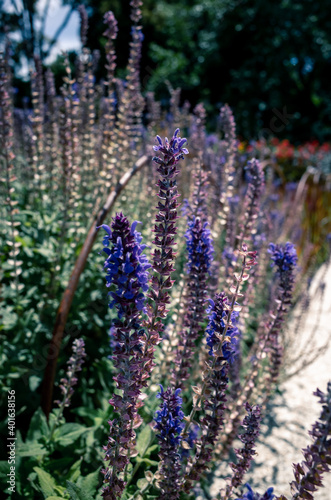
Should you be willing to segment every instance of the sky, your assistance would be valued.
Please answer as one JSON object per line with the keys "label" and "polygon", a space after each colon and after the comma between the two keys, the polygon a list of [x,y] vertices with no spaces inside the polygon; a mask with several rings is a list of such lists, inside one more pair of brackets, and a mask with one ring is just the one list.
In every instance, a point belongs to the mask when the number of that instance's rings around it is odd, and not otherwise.
{"label": "sky", "polygon": [[[81,47],[79,36],[80,21],[78,12],[74,11],[71,15],[70,19],[66,27],[62,32],[58,40],[58,42],[53,48],[49,58],[44,62],[48,63],[52,62],[58,54],[64,51],[79,50]],[[61,0],[49,0],[49,8],[45,26],[45,33],[47,37],[52,38],[70,10],[70,6],[61,6]],[[22,12],[22,0],[5,0],[3,6],[4,10],[10,12],[15,12],[15,4],[18,11]],[[40,15],[41,16],[47,3],[47,0],[38,0],[37,9]],[[25,76],[28,72],[27,66],[24,66],[21,71],[21,76]],[[38,19],[35,27],[39,28],[41,24],[40,19]]]}

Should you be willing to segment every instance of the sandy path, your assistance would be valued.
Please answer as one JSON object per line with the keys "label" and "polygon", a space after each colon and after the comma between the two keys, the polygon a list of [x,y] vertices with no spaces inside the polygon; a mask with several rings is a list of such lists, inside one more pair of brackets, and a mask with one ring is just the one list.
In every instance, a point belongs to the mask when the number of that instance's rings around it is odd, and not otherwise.
{"label": "sandy path", "polygon": [[[320,407],[313,393],[317,387],[325,392],[327,383],[331,378],[331,341],[328,349],[312,364],[303,369],[300,373],[285,381],[281,386],[282,394],[275,397],[270,408],[261,430],[261,436],[257,446],[258,455],[255,460],[255,465],[247,475],[245,482],[249,482],[253,488],[262,494],[269,486],[274,486],[274,491],[277,495],[284,494],[291,499],[289,482],[293,480],[292,463],[297,463],[303,459],[301,449],[307,446],[311,441],[308,431],[320,413]],[[302,337],[309,343],[312,331],[316,331],[319,345],[323,344],[331,335],[331,266],[324,265],[319,269],[311,285],[309,312],[302,328]],[[331,500],[331,472],[324,475],[324,488],[319,489],[314,495],[315,500]],[[217,479],[210,490],[214,496],[223,484],[223,480]],[[321,293],[321,277],[325,284],[324,293]]]}

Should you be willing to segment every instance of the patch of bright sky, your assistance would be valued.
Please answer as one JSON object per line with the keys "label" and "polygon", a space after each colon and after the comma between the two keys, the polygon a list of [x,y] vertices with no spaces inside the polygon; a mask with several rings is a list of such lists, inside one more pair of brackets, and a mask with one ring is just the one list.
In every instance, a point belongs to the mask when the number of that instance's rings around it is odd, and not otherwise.
{"label": "patch of bright sky", "polygon": [[[50,63],[56,59],[57,55],[64,51],[80,50],[81,46],[79,35],[80,20],[78,12],[74,11],[71,15],[69,20],[66,26],[61,33],[57,42],[52,49],[50,55],[45,62]],[[62,6],[61,0],[50,0],[48,12],[45,25],[45,35],[50,41],[63,22],[70,10],[70,5]],[[18,12],[22,12],[23,5],[21,0],[5,0],[3,6],[4,10],[11,13],[15,13],[17,8]],[[36,16],[36,24],[35,28],[40,29],[41,25],[41,21],[47,0],[40,0],[37,4],[37,11],[40,16]],[[21,73],[27,73],[27,68],[23,68]]]}

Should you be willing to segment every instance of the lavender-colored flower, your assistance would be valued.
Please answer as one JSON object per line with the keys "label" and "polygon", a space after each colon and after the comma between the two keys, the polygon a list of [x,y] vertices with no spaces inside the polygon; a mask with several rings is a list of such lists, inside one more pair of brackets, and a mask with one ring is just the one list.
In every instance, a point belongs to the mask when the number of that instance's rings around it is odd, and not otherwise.
{"label": "lavender-colored flower", "polygon": [[182,404],[182,400],[179,395],[181,390],[169,388],[165,391],[160,384],[161,392],[156,396],[162,400],[160,409],[155,414],[154,419],[156,423],[154,429],[157,433],[157,437],[160,444],[160,451],[159,455],[161,460],[160,474],[162,478],[159,483],[159,487],[162,493],[159,497],[160,500],[177,500],[179,497],[180,480],[179,479],[181,467],[180,462],[179,446],[182,439],[181,433],[183,428],[182,422],[184,415],[181,408]]}
{"label": "lavender-colored flower", "polygon": [[159,319],[167,317],[167,311],[166,307],[170,300],[169,290],[172,286],[171,274],[175,270],[173,266],[174,258],[173,247],[175,243],[177,212],[178,205],[177,201],[178,195],[176,178],[179,171],[177,167],[178,163],[188,151],[183,146],[187,140],[179,137],[179,128],[175,132],[170,142],[166,138],[164,142],[157,136],[158,145],[154,146],[154,150],[160,152],[161,156],[154,157],[153,161],[158,165],[157,170],[160,175],[158,182],[159,192],[158,212],[156,216],[154,229],[155,237],[153,242],[156,246],[152,256],[152,266],[154,271],[148,296],[151,300],[147,307],[148,319],[144,322],[148,335],[145,347],[145,355],[149,357],[150,362],[145,365],[145,370],[150,371],[154,365],[153,358],[155,347],[162,340],[160,335],[165,327]]}
{"label": "lavender-colored flower", "polygon": [[[220,292],[222,293],[216,294],[215,301],[209,298],[210,306],[207,311],[209,315],[209,322],[206,330],[207,344],[210,348],[209,355],[214,356],[215,347],[218,347],[219,343],[219,339],[225,327],[227,320],[227,307],[229,306],[229,302],[224,292]],[[223,357],[232,364],[238,352],[238,346],[240,334],[238,328],[238,318],[239,314],[237,311],[233,311],[231,315],[231,326],[228,327],[227,332],[228,342],[223,343],[222,348]]]}
{"label": "lavender-colored flower", "polygon": [[239,249],[245,239],[246,240],[253,226],[253,225],[259,214],[262,193],[263,193],[265,185],[263,168],[257,159],[254,158],[248,162],[246,168],[248,172],[248,182],[249,182],[245,198],[244,205],[245,208],[244,221],[241,225],[241,232],[239,238]]}
{"label": "lavender-colored flower", "polygon": [[[205,415],[201,420],[202,434],[192,467],[185,476],[184,491],[189,493],[193,483],[199,479],[208,466],[212,459],[212,451],[216,442],[223,423],[228,381],[229,362],[233,354],[232,343],[235,339],[235,334],[231,339],[229,329],[231,329],[231,321],[228,323],[228,317],[230,306],[227,298],[223,292],[215,295],[215,300],[210,302],[211,306],[210,311],[210,320],[207,330],[209,345],[213,356],[212,360],[208,363],[208,367],[203,376],[204,387],[208,389],[208,395],[204,394],[204,407]],[[202,389],[196,388],[196,393],[193,401],[195,407],[202,394]]]}
{"label": "lavender-colored flower", "polygon": [[296,250],[293,244],[288,241],[284,246],[280,245],[276,245],[270,242],[268,253],[272,254],[271,255],[271,259],[273,262],[271,267],[277,266],[277,273],[280,277],[284,271],[288,271],[292,269],[296,266],[298,260]]}
{"label": "lavender-colored flower", "polygon": [[78,10],[80,17],[80,38],[83,46],[87,45],[86,44],[87,39],[88,23],[88,17],[87,12],[84,5],[80,4],[77,10]]}
{"label": "lavender-colored flower", "polygon": [[182,459],[188,457],[189,455],[189,450],[193,448],[196,441],[198,437],[199,431],[200,429],[198,425],[192,425],[187,435],[183,440],[181,444],[180,454]]}
{"label": "lavender-colored flower", "polygon": [[193,270],[198,273],[202,266],[209,272],[213,257],[214,251],[211,233],[208,222],[202,223],[194,217],[191,221],[188,222],[188,227],[185,233],[186,243],[188,255],[187,271],[189,275]]}
{"label": "lavender-colored flower", "polygon": [[108,485],[104,488],[102,495],[108,500],[114,500],[121,497],[125,484],[120,475],[129,461],[128,456],[135,456],[135,433],[133,429],[140,425],[141,419],[137,412],[142,403],[139,399],[141,393],[141,389],[145,384],[142,374],[145,359],[142,353],[144,342],[144,331],[141,326],[140,314],[144,307],[145,298],[144,293],[148,288],[148,270],[150,266],[143,252],[145,245],[141,245],[142,237],[136,230],[137,221],[131,225],[126,217],[121,213],[117,213],[113,219],[112,226],[102,225],[107,234],[104,238],[104,252],[108,255],[105,263],[107,286],[113,288],[109,293],[111,299],[110,308],[115,307],[118,312],[118,318],[114,320],[112,329],[114,346],[112,359],[118,372],[114,378],[117,389],[123,390],[122,395],[114,394],[109,402],[120,417],[109,422],[110,434],[105,451],[105,458],[108,462],[108,467],[102,471],[105,476],[104,482]]}
{"label": "lavender-colored flower", "polygon": [[175,386],[181,386],[189,376],[189,366],[191,365],[196,341],[201,330],[201,324],[204,319],[204,303],[207,290],[207,279],[210,269],[214,252],[210,230],[208,228],[208,223],[204,223],[198,218],[193,217],[188,223],[188,228],[185,234],[187,242],[188,261],[187,268],[189,276],[187,287],[187,295],[185,307],[186,313],[184,319],[183,329],[180,334],[180,340],[176,351],[175,366],[172,379]]}
{"label": "lavender-colored flower", "polygon": [[[103,250],[108,256],[103,267],[107,272],[106,277],[107,287],[115,286],[113,290],[108,293],[112,299],[109,305],[110,308],[116,307],[118,311],[118,316],[120,320],[129,310],[132,317],[132,304],[136,310],[135,317],[144,309],[145,296],[143,292],[148,291],[148,282],[149,274],[147,270],[151,267],[146,256],[142,253],[147,245],[141,245],[142,238],[140,233],[135,230],[136,226],[139,222],[135,221],[130,228],[127,218],[121,213],[117,213],[112,224],[112,229],[106,225],[101,226],[107,233],[103,241],[105,247]],[[111,244],[111,248],[107,247]]]}
{"label": "lavender-colored flower", "polygon": [[309,434],[313,439],[313,443],[302,450],[304,455],[304,461],[294,465],[294,471],[295,481],[291,482],[291,490],[293,500],[304,498],[310,500],[314,499],[313,492],[322,486],[322,482],[323,478],[322,473],[330,471],[331,459],[331,441],[330,437],[331,433],[331,381],[327,386],[327,390],[326,394],[318,389],[313,394],[319,398],[319,401],[322,406],[322,411],[320,417],[314,424]]}
{"label": "lavender-colored flower", "polygon": [[258,493],[253,491],[250,485],[248,483],[245,485],[247,488],[249,490],[240,497],[235,500],[272,500],[276,497],[273,493],[273,489],[272,487],[268,488],[266,492],[262,495]]}
{"label": "lavender-colored flower", "polygon": [[221,498],[225,500],[230,498],[234,488],[238,488],[242,483],[245,474],[248,470],[253,457],[256,453],[254,447],[259,434],[261,417],[261,408],[258,406],[253,407],[246,402],[245,407],[247,413],[242,423],[245,430],[246,431],[238,436],[244,445],[243,448],[234,450],[237,457],[237,463],[229,463],[233,471],[233,474],[225,490],[221,491]]}
{"label": "lavender-colored flower", "polygon": [[62,410],[70,405],[70,401],[74,391],[73,387],[77,384],[78,380],[76,375],[82,369],[81,367],[84,362],[84,358],[86,357],[85,349],[85,345],[83,339],[74,339],[72,349],[73,353],[68,362],[68,367],[66,375],[66,378],[62,378],[60,388],[63,395],[63,401],[56,401],[56,402]]}
{"label": "lavender-colored flower", "polygon": [[268,326],[267,332],[264,340],[266,349],[269,351],[270,362],[269,371],[269,377],[266,382],[266,389],[264,392],[264,402],[268,398],[271,390],[277,380],[282,361],[283,351],[283,347],[279,342],[279,335],[285,316],[292,301],[294,282],[294,275],[297,262],[297,256],[295,248],[292,243],[288,242],[284,245],[270,243],[268,252],[271,253],[272,267],[276,266],[276,274],[279,280],[279,284],[277,296],[277,311],[272,315],[272,319]]}

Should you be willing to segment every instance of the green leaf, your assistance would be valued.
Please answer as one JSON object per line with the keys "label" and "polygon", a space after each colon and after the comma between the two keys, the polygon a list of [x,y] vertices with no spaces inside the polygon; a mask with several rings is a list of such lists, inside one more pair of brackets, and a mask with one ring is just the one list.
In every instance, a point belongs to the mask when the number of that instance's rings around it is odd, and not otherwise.
{"label": "green leaf", "polygon": [[69,481],[67,481],[67,492],[69,493],[71,500],[94,500],[92,496],[86,492],[81,488],[77,485]]}
{"label": "green leaf", "polygon": [[68,473],[68,476],[67,476],[70,480],[72,482],[76,482],[77,480],[80,475],[80,467],[82,462],[82,458],[81,458],[73,464]]}
{"label": "green leaf", "polygon": [[32,393],[33,392],[39,387],[39,386],[41,382],[42,378],[35,375],[33,375],[29,377],[29,387]]}
{"label": "green leaf", "polygon": [[73,423],[66,423],[61,426],[55,430],[53,437],[54,441],[58,442],[62,446],[67,446],[71,444],[83,434],[90,429],[79,424]]}
{"label": "green leaf", "polygon": [[64,500],[62,499],[66,497],[61,497],[52,495],[52,496],[47,497],[47,499],[45,500]]}
{"label": "green leaf", "polygon": [[40,486],[45,496],[45,498],[52,495],[56,495],[56,493],[55,489],[56,485],[55,481],[51,475],[42,469],[38,467],[34,467],[34,471],[37,473]]}
{"label": "green leaf", "polygon": [[82,490],[86,492],[86,494],[90,495],[94,498],[96,494],[97,490],[96,492],[99,482],[100,472],[100,468],[95,471],[89,474],[85,477],[84,478],[80,478],[79,485],[80,486]]}
{"label": "green leaf", "polygon": [[40,444],[35,442],[33,443],[29,442],[27,443],[23,443],[17,447],[17,455],[20,457],[33,457],[37,458],[47,454],[48,453],[46,449]]}
{"label": "green leaf", "polygon": [[153,433],[149,425],[146,425],[143,430],[142,430],[138,436],[136,444],[136,448],[138,451],[140,456],[144,456],[146,451],[148,448],[153,438]]}
{"label": "green leaf", "polygon": [[137,482],[137,486],[140,490],[144,488],[146,485],[147,487],[148,481],[144,478],[140,478]]}
{"label": "green leaf", "polygon": [[27,441],[34,441],[38,440],[41,436],[45,436],[49,434],[49,430],[47,422],[45,415],[41,409],[40,407],[34,414],[32,417],[27,435]]}
{"label": "green leaf", "polygon": [[150,446],[145,453],[145,457],[149,457],[151,454],[153,452],[159,448],[159,446],[157,444],[153,444],[155,445]]}
{"label": "green leaf", "polygon": [[142,458],[138,456],[137,456],[135,460],[139,463],[144,463],[149,466],[157,466],[158,464],[158,462],[153,460],[151,460],[147,458]]}

